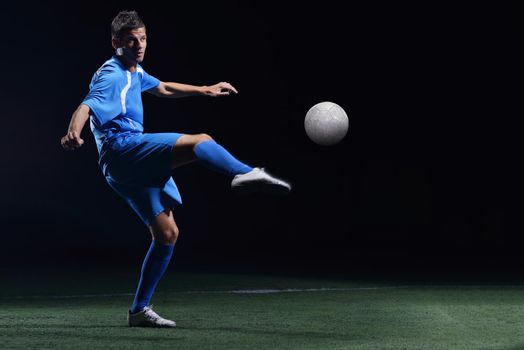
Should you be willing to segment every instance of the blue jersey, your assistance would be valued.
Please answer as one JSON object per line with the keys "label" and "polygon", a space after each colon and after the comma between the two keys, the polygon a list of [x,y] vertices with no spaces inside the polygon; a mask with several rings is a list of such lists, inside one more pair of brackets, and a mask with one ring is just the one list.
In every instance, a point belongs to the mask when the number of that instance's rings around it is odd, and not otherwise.
{"label": "blue jersey", "polygon": [[90,125],[95,138],[102,166],[105,150],[105,143],[118,135],[130,133],[140,133],[144,132],[143,123],[143,108],[141,96],[142,92],[156,87],[160,84],[159,80],[145,72],[141,66],[137,65],[135,72],[129,72],[117,57],[113,56],[100,67],[93,76],[89,88],[89,92],[82,103],[88,106],[91,110]]}
{"label": "blue jersey", "polygon": [[107,182],[137,213],[148,227],[156,217],[167,208],[182,203],[181,195],[171,175],[172,153],[173,146],[182,135],[178,133],[159,133],[151,134],[143,133],[143,110],[141,92],[157,87],[160,81],[146,73],[139,64],[135,72],[129,72],[115,55],[103,64],[94,75],[89,86],[90,90],[82,103],[90,107],[90,126],[95,138],[99,154],[99,164]]}

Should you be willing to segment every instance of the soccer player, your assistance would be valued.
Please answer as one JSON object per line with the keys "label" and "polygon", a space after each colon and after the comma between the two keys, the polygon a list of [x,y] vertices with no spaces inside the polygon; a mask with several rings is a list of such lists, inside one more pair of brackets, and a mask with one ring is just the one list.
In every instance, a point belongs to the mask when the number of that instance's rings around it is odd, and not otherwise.
{"label": "soccer player", "polygon": [[75,150],[84,144],[80,134],[88,118],[97,146],[101,170],[110,187],[124,199],[148,227],[152,235],[152,242],[144,259],[134,300],[128,312],[128,326],[149,327],[176,327],[176,322],[161,317],[150,308],[150,300],[170,261],[179,232],[172,210],[183,201],[172,177],[172,170],[179,166],[196,161],[230,177],[232,190],[241,194],[257,192],[286,193],[291,190],[290,184],[269,174],[262,168],[252,167],[240,161],[206,134],[154,133],[144,133],[141,93],[145,91],[160,97],[175,98],[200,95],[218,97],[238,92],[228,81],[209,86],[197,86],[172,82],[163,82],[148,74],[140,65],[144,59],[147,43],[146,27],[136,11],[120,11],[111,23],[112,45],[116,53],[100,67],[92,77],[88,94],[72,115],[66,136],[61,137],[61,145],[66,150]]}

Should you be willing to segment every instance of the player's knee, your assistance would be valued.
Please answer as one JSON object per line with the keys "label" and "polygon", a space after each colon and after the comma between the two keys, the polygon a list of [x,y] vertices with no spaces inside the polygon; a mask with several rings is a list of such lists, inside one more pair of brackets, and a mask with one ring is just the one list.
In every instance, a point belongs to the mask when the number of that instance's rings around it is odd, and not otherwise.
{"label": "player's knee", "polygon": [[179,234],[179,230],[177,226],[176,225],[172,225],[172,226],[163,229],[157,232],[155,232],[154,236],[155,240],[161,243],[168,244],[175,244],[178,238]]}
{"label": "player's knee", "polygon": [[175,224],[169,231],[168,235],[169,243],[171,244],[175,244],[178,238],[179,234],[179,230],[177,226]]}
{"label": "player's knee", "polygon": [[200,143],[206,141],[211,141],[214,139],[211,136],[205,133],[200,133],[202,134],[198,134],[198,143]]}

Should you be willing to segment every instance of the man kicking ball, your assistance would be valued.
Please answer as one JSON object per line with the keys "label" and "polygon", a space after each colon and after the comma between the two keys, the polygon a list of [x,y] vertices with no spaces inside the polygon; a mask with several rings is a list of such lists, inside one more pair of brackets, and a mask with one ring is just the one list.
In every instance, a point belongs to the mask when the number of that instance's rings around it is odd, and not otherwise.
{"label": "man kicking ball", "polygon": [[200,95],[217,97],[237,93],[235,87],[224,81],[211,86],[196,86],[171,82],[162,82],[147,73],[140,65],[144,58],[147,42],[146,28],[136,11],[121,11],[113,20],[111,25],[112,45],[116,53],[98,69],[92,78],[89,93],[72,115],[67,134],[61,138],[61,144],[65,150],[74,150],[82,146],[84,142],[80,135],[86,121],[90,118],[90,127],[95,139],[99,155],[99,164],[107,182],[131,207],[148,227],[152,235],[152,242],[143,262],[137,289],[128,316],[128,326],[149,327],[176,327],[176,322],[161,317],[150,308],[150,300],[170,261],[179,232],[173,213],[174,207],[182,203],[180,194],[172,177],[172,169],[196,161],[230,177],[232,190],[242,194],[257,192],[288,193],[292,187],[286,182],[270,175],[262,168],[254,168],[240,161],[206,134],[154,133],[144,133],[141,92],[146,91],[156,96],[173,98]]}

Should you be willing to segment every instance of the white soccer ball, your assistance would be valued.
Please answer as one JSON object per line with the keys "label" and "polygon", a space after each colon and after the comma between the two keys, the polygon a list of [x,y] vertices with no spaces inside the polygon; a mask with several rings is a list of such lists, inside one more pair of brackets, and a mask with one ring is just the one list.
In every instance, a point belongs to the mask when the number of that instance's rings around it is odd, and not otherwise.
{"label": "white soccer ball", "polygon": [[345,111],[340,106],[335,103],[325,101],[327,102],[321,102],[311,107],[306,114],[304,125],[306,133],[310,139],[318,145],[327,146],[333,145],[341,141],[346,136],[349,125],[349,119]]}

